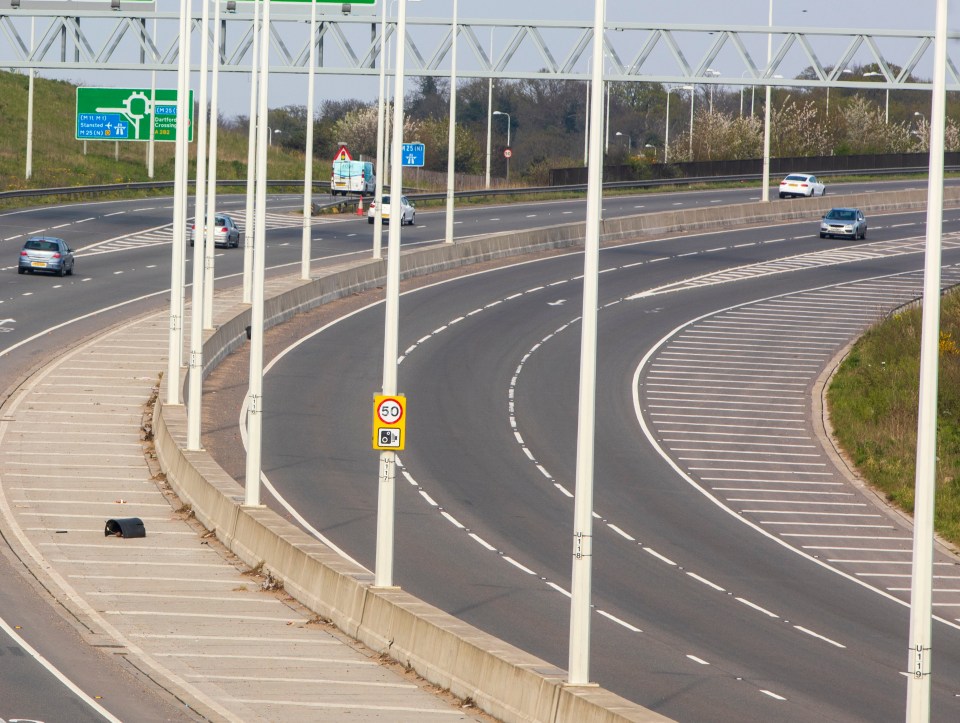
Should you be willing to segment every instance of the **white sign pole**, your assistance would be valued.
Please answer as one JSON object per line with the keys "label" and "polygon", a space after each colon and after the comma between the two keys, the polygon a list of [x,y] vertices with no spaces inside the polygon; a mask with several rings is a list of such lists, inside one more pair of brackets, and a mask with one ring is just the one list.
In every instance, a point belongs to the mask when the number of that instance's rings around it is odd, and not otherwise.
{"label": "white sign pole", "polygon": [[263,33],[260,50],[260,85],[258,93],[257,142],[257,164],[255,251],[253,260],[249,381],[247,417],[248,445],[245,478],[245,506],[260,506],[260,482],[262,451],[263,377],[264,290],[265,272],[265,220],[268,130],[267,124],[268,104],[268,85],[270,21],[270,0],[263,0]]}
{"label": "white sign pole", "polygon": [[183,296],[185,241],[185,204],[187,192],[187,180],[185,176],[187,148],[189,108],[188,96],[189,80],[189,40],[190,16],[188,0],[180,0],[180,26],[178,52],[178,73],[175,154],[173,232],[171,251],[171,285],[167,375],[167,405],[180,405],[180,391],[179,372],[182,355]]}
{"label": "white sign pole", "polygon": [[583,301],[575,498],[571,591],[571,604],[568,683],[572,685],[584,685],[589,682],[590,662],[590,615],[591,603],[593,522],[592,517],[594,476],[596,362],[597,350],[597,318],[599,271],[600,212],[602,197],[601,175],[603,160],[603,125],[596,120],[603,117],[603,29],[605,14],[605,0],[595,0],[591,89],[589,117],[593,119],[589,139],[587,208],[586,215]]}
{"label": "white sign pole", "polygon": [[931,118],[924,285],[923,300],[914,512],[914,528],[906,721],[910,723],[926,723],[931,719],[932,597],[933,550],[937,446],[936,441],[937,416],[939,337],[945,130],[947,34],[948,0],[937,0]]}
{"label": "white sign pole", "polygon": [[317,3],[311,1],[310,42],[308,80],[305,155],[303,222],[301,262],[301,280],[310,280],[312,209],[313,131],[314,120],[316,45]]}
{"label": "white sign pole", "polygon": [[189,394],[187,412],[187,450],[200,450],[203,355],[202,350],[204,259],[206,213],[205,208],[207,148],[207,88],[209,9],[209,0],[201,0],[201,46],[198,139],[196,163],[195,203],[193,261],[192,273],[190,343],[188,381]]}
{"label": "white sign pole", "polygon": [[259,14],[260,2],[253,2],[254,8],[251,69],[250,78],[250,102],[248,122],[248,163],[246,193],[243,264],[243,280],[242,303],[251,303],[251,280],[255,241],[255,189],[256,167],[257,111],[258,106],[257,97],[260,30],[260,19]]}
{"label": "white sign pole", "polygon": [[[399,323],[400,239],[402,223],[396,212],[400,207],[399,198],[403,192],[403,166],[404,74],[406,23],[406,0],[399,0],[398,10],[392,140],[391,147],[391,177],[390,188],[392,197],[393,222],[389,224],[385,310],[385,322],[382,395],[393,396],[397,394],[398,327]],[[396,452],[382,451],[380,457],[375,575],[375,586],[380,587],[391,587],[393,582]]]}
{"label": "white sign pole", "polygon": [[[31,66],[28,76],[28,105],[27,110],[25,179],[30,180],[32,176],[33,132],[33,122],[35,75],[35,69]],[[31,17],[30,48],[31,55],[35,49],[35,18]]]}
{"label": "white sign pole", "polygon": [[217,193],[218,121],[218,92],[219,66],[221,58],[220,40],[221,34],[221,0],[214,0],[214,25],[213,38],[214,58],[211,71],[210,104],[210,117],[207,186],[207,205],[206,241],[204,260],[204,278],[203,329],[213,330],[213,307],[215,268],[215,228]]}
{"label": "white sign pole", "polygon": [[[385,84],[387,57],[386,50],[386,36],[387,32],[386,17],[386,11],[388,0],[381,0],[381,22],[380,57],[377,145],[377,171],[374,198],[374,209],[381,209],[386,165],[385,160],[385,113],[386,103]],[[378,210],[374,216],[373,242],[373,258],[378,259],[382,257],[382,215]]]}
{"label": "white sign pole", "polygon": [[[761,199],[764,203],[769,201],[770,171],[771,127],[771,113],[772,93],[769,76],[765,89],[765,104],[762,178]],[[767,72],[769,75],[772,59],[772,33],[767,34]],[[768,24],[772,29],[773,19],[773,0],[769,1],[769,13]]]}
{"label": "white sign pole", "polygon": [[455,181],[456,129],[456,93],[457,89],[456,64],[458,25],[457,27],[457,0],[453,0],[452,25],[451,54],[450,100],[448,142],[447,187],[445,229],[445,243],[454,243],[454,203]]}

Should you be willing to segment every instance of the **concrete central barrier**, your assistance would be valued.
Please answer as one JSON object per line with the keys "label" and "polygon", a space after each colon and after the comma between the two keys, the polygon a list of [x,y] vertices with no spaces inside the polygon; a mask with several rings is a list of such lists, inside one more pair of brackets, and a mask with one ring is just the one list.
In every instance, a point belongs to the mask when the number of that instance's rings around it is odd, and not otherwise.
{"label": "concrete central barrier", "polygon": [[[266,507],[243,507],[243,488],[205,452],[186,450],[186,408],[157,403],[154,412],[154,434],[159,463],[180,498],[190,504],[198,520],[251,568],[261,568],[282,583],[289,594],[357,640],[411,668],[428,681],[476,703],[482,710],[504,721],[611,723],[619,721],[658,722],[668,719],[596,686],[566,686],[567,672],[487,634],[398,589],[374,588],[372,574],[345,560]],[[832,205],[854,206],[872,212],[924,209],[926,191],[898,191],[786,202],[756,203],[661,212],[602,222],[602,241],[609,242],[806,219],[813,223]],[[572,224],[490,236],[402,252],[401,277],[408,278],[478,262],[539,251],[573,247],[583,242],[585,224]],[[386,262],[371,260],[330,268],[308,282],[288,277],[265,302],[265,324],[270,327],[306,310],[347,295],[384,285]],[[246,340],[250,306],[237,304],[203,343],[206,373]],[[960,188],[947,188],[944,203],[957,204]],[[184,385],[185,368],[176,383]],[[164,388],[158,399],[168,397]]]}

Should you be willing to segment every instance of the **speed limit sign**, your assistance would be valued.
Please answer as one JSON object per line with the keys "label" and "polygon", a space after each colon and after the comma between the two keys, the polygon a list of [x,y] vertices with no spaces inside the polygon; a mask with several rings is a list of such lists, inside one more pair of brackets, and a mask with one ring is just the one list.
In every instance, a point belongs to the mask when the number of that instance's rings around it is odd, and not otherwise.
{"label": "speed limit sign", "polygon": [[508,159],[512,157],[512,149],[508,148],[505,148],[503,152],[503,156]]}
{"label": "speed limit sign", "polygon": [[374,449],[399,451],[404,449],[405,437],[405,423],[406,399],[402,396],[375,395],[373,409],[373,432],[372,443]]}

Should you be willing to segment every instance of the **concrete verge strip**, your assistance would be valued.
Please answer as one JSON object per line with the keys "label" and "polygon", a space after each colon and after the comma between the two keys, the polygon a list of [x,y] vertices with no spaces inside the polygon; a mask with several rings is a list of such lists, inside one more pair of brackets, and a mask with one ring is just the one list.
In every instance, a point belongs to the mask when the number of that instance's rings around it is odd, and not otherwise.
{"label": "concrete verge strip", "polygon": [[[244,508],[242,489],[207,453],[186,450],[186,408],[157,403],[154,415],[154,434],[159,461],[170,483],[200,521],[249,566],[262,568],[280,581],[297,600],[366,645],[412,667],[421,676],[463,698],[471,698],[480,708],[503,721],[654,722],[668,719],[596,686],[566,686],[563,670],[484,633],[398,589],[375,589],[371,572],[346,561],[266,507]],[[775,203],[757,203],[662,212],[605,221],[601,232],[606,242],[694,230],[721,229],[750,224],[809,219],[813,221],[834,205],[854,206],[869,211],[917,210],[926,206],[926,191],[900,191]],[[480,237],[452,245],[442,244],[402,253],[401,276],[408,278],[482,261],[541,250],[570,247],[583,242],[583,223]],[[270,327],[314,306],[384,284],[385,262],[370,260],[334,269],[310,281],[288,283],[285,290],[266,299],[265,322]],[[231,318],[208,336],[203,347],[207,372],[245,341],[250,308],[238,304]],[[960,188],[947,188],[944,202],[957,203]]]}

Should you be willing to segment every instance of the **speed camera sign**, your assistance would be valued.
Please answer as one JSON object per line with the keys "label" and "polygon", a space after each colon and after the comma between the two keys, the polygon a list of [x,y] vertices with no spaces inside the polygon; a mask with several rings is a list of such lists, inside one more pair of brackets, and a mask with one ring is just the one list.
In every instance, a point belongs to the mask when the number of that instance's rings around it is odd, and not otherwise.
{"label": "speed camera sign", "polygon": [[372,440],[373,448],[377,450],[383,450],[400,451],[404,449],[405,435],[405,423],[406,399],[402,396],[396,396],[374,395],[373,434]]}

